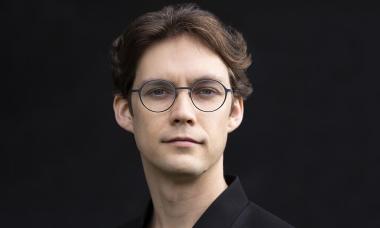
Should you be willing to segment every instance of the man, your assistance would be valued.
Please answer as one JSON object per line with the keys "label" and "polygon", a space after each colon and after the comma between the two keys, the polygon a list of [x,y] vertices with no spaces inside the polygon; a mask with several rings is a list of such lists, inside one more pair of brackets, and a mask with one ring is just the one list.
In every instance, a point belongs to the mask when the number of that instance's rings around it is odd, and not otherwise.
{"label": "man", "polygon": [[242,121],[244,106],[243,100],[253,91],[245,72],[251,63],[244,40],[241,34],[229,27],[225,27],[214,15],[191,4],[164,7],[159,11],[145,14],[135,20],[124,33],[115,40],[112,51],[113,77],[116,91],[113,106],[117,123],[123,128],[133,134],[140,153],[146,179],[152,200],[144,216],[122,227],[186,227],[292,227],[286,223],[248,200],[237,177],[223,176],[223,156],[228,134],[237,128]]}

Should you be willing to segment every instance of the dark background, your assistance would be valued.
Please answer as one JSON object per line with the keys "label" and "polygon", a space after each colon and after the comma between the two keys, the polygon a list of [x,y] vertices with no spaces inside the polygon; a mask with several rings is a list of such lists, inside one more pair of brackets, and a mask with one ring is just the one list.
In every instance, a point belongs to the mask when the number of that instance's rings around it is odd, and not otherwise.
{"label": "dark background", "polygon": [[[284,1],[273,2],[236,1],[201,1],[200,5],[218,16],[226,23],[243,32],[253,56],[254,64],[248,72],[254,84],[255,94],[246,101],[245,118],[241,127],[230,136],[225,157],[226,172],[239,175],[250,199],[297,227],[380,227],[379,147],[379,52],[380,28],[379,11],[376,7],[355,3],[315,5],[290,5]],[[105,227],[114,227],[137,215],[145,206],[148,194],[138,154],[132,136],[117,126],[113,117],[109,49],[113,40],[133,18],[147,11],[157,10],[171,1],[60,1],[56,0],[34,1],[9,0],[0,2],[1,16],[1,74],[0,164],[1,174],[0,227]]]}

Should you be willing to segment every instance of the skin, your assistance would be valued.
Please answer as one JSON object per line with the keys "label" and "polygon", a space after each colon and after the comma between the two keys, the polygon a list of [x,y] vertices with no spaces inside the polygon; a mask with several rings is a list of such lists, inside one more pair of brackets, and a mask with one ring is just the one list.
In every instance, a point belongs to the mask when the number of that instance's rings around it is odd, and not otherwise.
{"label": "skin", "polygon": [[[226,144],[228,134],[237,128],[242,121],[244,108],[242,98],[233,96],[229,93],[223,106],[215,112],[203,112],[194,107],[186,90],[178,90],[179,93],[172,107],[167,111],[160,113],[155,113],[148,110],[141,104],[137,93],[133,93],[130,104],[120,96],[115,96],[113,107],[117,123],[126,130],[134,134],[135,140],[140,153],[146,178],[153,202],[154,212],[150,227],[192,227],[209,205],[224,191],[227,186],[223,176],[223,154]],[[146,80],[163,79],[171,81],[177,86],[189,86],[196,80],[202,78],[211,78],[219,81],[228,88],[231,88],[227,68],[222,59],[196,38],[189,35],[181,35],[160,41],[147,49],[139,61],[133,88],[139,88]],[[190,137],[199,143],[167,143],[166,141],[175,137]],[[130,111],[131,106],[133,110],[133,116]]]}

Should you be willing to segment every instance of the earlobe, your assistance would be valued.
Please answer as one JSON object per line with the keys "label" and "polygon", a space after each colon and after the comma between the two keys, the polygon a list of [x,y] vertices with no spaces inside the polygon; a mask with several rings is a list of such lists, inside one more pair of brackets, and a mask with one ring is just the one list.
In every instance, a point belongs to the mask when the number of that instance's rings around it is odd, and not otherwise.
{"label": "earlobe", "polygon": [[228,131],[229,133],[233,131],[240,126],[241,123],[243,118],[244,112],[244,103],[242,97],[234,97],[232,107],[231,105],[231,110],[229,118],[228,129]]}
{"label": "earlobe", "polygon": [[116,121],[120,127],[132,133],[134,132],[133,121],[133,116],[131,115],[130,108],[128,101],[123,97],[119,95],[115,95],[113,103],[113,107]]}

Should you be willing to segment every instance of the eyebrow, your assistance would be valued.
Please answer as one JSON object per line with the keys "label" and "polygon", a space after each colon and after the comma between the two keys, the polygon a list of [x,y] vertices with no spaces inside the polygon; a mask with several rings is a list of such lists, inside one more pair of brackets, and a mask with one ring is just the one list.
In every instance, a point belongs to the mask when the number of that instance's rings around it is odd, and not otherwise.
{"label": "eyebrow", "polygon": [[[210,74],[206,74],[208,75],[204,75],[197,77],[192,78],[191,82],[190,80],[190,85],[194,84],[196,82],[203,80],[213,80],[217,81],[221,83],[224,83],[220,81],[218,76]],[[148,79],[142,81],[140,87],[145,83],[149,81],[156,80],[162,80],[169,81],[175,84],[177,84],[172,81],[167,79],[165,79],[161,77],[152,77]]]}
{"label": "eyebrow", "polygon": [[208,74],[210,75],[205,75],[198,77],[191,81],[191,84],[193,84],[198,81],[203,80],[211,79],[219,82],[222,83],[219,79],[219,77],[215,75],[212,75]]}

